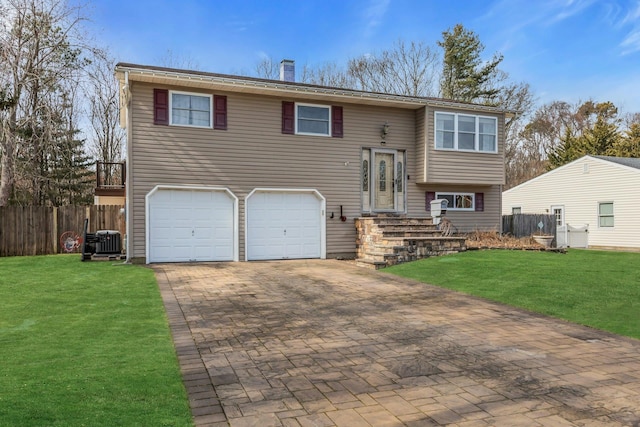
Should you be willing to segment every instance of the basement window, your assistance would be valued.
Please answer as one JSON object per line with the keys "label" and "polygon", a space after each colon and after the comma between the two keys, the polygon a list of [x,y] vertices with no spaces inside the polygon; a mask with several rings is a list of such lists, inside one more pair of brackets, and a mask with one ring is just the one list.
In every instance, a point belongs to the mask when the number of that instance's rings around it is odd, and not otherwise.
{"label": "basement window", "polygon": [[436,193],[436,199],[443,199],[448,201],[448,205],[447,209],[451,211],[475,211],[475,193]]}

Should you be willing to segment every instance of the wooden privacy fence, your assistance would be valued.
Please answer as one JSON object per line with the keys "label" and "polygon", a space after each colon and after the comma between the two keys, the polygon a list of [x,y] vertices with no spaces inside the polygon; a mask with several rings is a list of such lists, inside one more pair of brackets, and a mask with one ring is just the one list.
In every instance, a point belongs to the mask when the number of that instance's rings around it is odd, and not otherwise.
{"label": "wooden privacy fence", "polygon": [[540,214],[516,214],[512,215],[502,215],[502,227],[503,233],[508,233],[518,238],[540,233],[538,225],[542,220],[543,226],[542,233],[556,236],[556,219],[554,215]]}
{"label": "wooden privacy fence", "polygon": [[123,238],[125,233],[125,218],[121,213],[122,205],[108,205],[94,206],[72,206],[54,207],[32,206],[16,206],[0,207],[0,256],[18,256],[51,254],[67,252],[78,252],[80,249],[71,244],[78,237],[82,237],[85,217],[89,219],[88,231],[93,232],[100,230],[118,230]]}

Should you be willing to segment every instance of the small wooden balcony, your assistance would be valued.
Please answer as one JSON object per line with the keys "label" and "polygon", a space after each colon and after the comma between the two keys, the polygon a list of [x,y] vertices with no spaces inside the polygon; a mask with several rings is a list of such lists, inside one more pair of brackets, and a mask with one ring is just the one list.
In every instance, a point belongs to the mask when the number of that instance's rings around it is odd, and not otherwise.
{"label": "small wooden balcony", "polygon": [[[108,162],[96,161],[96,185],[94,193],[96,200],[103,199],[121,198],[123,202],[126,194],[125,182],[126,184],[126,171],[125,162]],[[103,204],[105,203],[100,203],[96,202],[96,204]]]}

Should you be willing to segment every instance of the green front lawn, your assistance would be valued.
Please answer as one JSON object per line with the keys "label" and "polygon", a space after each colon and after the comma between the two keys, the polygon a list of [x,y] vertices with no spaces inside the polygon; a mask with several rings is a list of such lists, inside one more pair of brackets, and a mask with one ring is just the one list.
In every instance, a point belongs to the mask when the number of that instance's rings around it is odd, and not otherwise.
{"label": "green front lawn", "polygon": [[600,329],[640,339],[640,253],[631,253],[583,250],[570,250],[567,254],[521,251],[494,250],[490,251],[473,251],[442,257],[435,257],[387,268],[386,272],[478,296]]}
{"label": "green front lawn", "polygon": [[158,288],[152,271],[142,267],[109,262],[80,262],[80,255],[0,258],[0,426],[104,426],[127,425],[154,426],[192,426],[189,406]]}

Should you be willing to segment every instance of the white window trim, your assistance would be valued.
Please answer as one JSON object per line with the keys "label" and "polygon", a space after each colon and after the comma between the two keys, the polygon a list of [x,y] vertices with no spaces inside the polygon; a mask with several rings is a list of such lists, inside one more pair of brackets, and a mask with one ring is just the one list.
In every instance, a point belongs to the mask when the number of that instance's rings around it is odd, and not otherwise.
{"label": "white window trim", "polygon": [[[434,149],[441,151],[455,151],[477,153],[498,154],[498,121],[497,117],[477,115],[462,113],[458,113],[443,111],[434,111],[434,127],[433,131],[434,139]],[[445,114],[454,116],[454,148],[437,147],[437,114]],[[471,117],[475,118],[474,150],[458,148],[458,137],[459,133],[458,128],[458,116]],[[496,130],[495,139],[495,148],[493,151],[479,150],[480,138],[480,119],[489,119],[494,121]]]}
{"label": "white window trim", "polygon": [[[597,203],[597,220],[598,228],[611,229],[615,228],[615,206],[613,201],[603,201]],[[611,204],[612,206],[612,214],[610,215],[601,215],[600,212],[600,206],[604,204]],[[600,220],[604,217],[609,217],[613,218],[614,225],[608,226],[602,226]]]}
{"label": "white window trim", "polygon": [[513,215],[515,214],[514,211],[515,209],[519,209],[520,211],[521,212],[517,214],[522,214],[523,212],[522,206],[512,206],[511,210],[511,214]]}
{"label": "white window trim", "polygon": [[475,211],[475,193],[448,192],[445,191],[441,192],[436,192],[435,197],[440,200],[442,195],[453,196],[455,203],[455,196],[470,196],[472,201],[472,208],[457,208],[454,206],[448,206],[447,209],[449,211],[469,211],[467,212]]}
{"label": "white window trim", "polygon": [[[317,104],[303,103],[295,103],[294,108],[295,134],[300,135],[314,136],[323,137],[332,137],[332,109],[330,105]],[[298,127],[298,106],[304,106],[320,108],[324,108],[328,110],[328,133],[326,134],[315,133],[305,132],[299,132]]]}
{"label": "white window trim", "polygon": [[[189,127],[196,128],[213,129],[213,95],[209,94],[193,92],[175,91],[171,90],[169,93],[169,125],[179,127]],[[203,126],[187,124],[173,124],[173,94],[188,95],[192,96],[205,97],[209,99],[209,126]]]}

